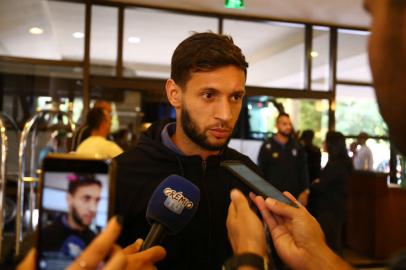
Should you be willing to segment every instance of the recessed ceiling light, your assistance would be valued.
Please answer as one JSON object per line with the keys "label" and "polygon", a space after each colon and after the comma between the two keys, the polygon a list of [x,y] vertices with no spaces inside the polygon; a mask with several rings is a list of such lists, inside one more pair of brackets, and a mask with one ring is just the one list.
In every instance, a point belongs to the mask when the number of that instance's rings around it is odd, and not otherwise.
{"label": "recessed ceiling light", "polygon": [[317,51],[313,51],[309,54],[312,55],[310,56],[314,58],[319,56],[319,53]]}
{"label": "recessed ceiling light", "polygon": [[141,42],[141,39],[140,38],[135,36],[132,36],[128,38],[128,42],[133,44],[137,44]]}
{"label": "recessed ceiling light", "polygon": [[37,27],[33,27],[29,29],[29,32],[34,35],[39,35],[43,33],[45,31],[41,28]]}
{"label": "recessed ceiling light", "polygon": [[80,39],[84,38],[84,33],[82,32],[75,32],[71,35],[75,38]]}

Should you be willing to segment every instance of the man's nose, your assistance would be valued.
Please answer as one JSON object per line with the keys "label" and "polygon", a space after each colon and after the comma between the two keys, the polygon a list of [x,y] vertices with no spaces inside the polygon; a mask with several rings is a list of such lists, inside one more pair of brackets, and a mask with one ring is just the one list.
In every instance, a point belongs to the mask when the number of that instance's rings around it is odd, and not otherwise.
{"label": "man's nose", "polygon": [[230,103],[230,101],[225,98],[224,97],[217,105],[216,111],[215,118],[219,119],[223,121],[229,121],[232,117],[232,106]]}
{"label": "man's nose", "polygon": [[91,202],[89,206],[89,210],[93,212],[96,212],[97,211],[97,207],[98,203],[96,202]]}

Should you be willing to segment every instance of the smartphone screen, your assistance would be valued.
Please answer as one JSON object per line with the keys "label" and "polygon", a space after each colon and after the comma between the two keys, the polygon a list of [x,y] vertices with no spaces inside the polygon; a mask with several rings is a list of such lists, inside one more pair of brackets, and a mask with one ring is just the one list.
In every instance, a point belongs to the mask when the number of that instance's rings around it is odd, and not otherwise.
{"label": "smartphone screen", "polygon": [[259,195],[266,197],[270,197],[274,199],[293,206],[298,207],[287,198],[277,189],[264,179],[244,164],[240,162],[236,161],[224,161],[221,165],[226,168],[241,180],[255,192]]}
{"label": "smartphone screen", "polygon": [[107,224],[111,208],[111,178],[110,161],[98,160],[63,158],[50,158],[45,159],[43,165],[40,201],[40,211],[37,250],[38,248],[37,269],[64,269],[72,263]]}

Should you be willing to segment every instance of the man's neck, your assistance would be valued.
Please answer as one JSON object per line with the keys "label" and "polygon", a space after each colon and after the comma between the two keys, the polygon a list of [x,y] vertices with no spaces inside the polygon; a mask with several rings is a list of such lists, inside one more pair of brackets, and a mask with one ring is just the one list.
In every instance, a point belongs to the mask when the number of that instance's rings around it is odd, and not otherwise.
{"label": "man's neck", "polygon": [[289,138],[290,137],[287,137],[278,132],[274,137],[278,142],[282,144],[286,144],[288,142]]}
{"label": "man's neck", "polygon": [[91,132],[91,136],[100,136],[106,138],[107,136],[105,133],[105,132],[98,130],[94,130]]}
{"label": "man's neck", "polygon": [[219,154],[220,151],[211,151],[204,149],[190,140],[188,136],[184,133],[183,128],[177,122],[175,132],[171,137],[171,138],[173,142],[185,155],[189,156],[196,155],[200,156],[203,160],[205,160],[210,156]]}
{"label": "man's neck", "polygon": [[80,225],[75,222],[72,216],[73,215],[68,215],[68,224],[71,229],[79,231],[84,231],[86,227]]}

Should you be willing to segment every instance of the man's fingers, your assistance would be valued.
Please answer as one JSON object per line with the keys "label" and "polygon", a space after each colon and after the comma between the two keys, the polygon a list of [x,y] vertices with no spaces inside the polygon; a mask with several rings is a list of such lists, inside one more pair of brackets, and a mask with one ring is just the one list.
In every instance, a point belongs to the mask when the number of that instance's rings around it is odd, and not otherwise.
{"label": "man's fingers", "polygon": [[[279,215],[283,217],[292,218],[298,209],[294,207],[278,201],[269,197],[265,200],[265,205],[267,209],[268,209],[273,213],[277,215]],[[298,201],[294,200],[295,203],[298,203],[296,202]],[[303,209],[303,205],[298,207],[302,207]]]}
{"label": "man's fingers", "polygon": [[134,243],[126,247],[123,251],[124,253],[128,255],[139,252],[141,248],[143,241],[143,239],[137,239]]}
{"label": "man's fingers", "polygon": [[236,189],[233,189],[231,192],[230,197],[232,202],[235,206],[236,209],[234,209],[238,212],[239,209],[248,208],[249,208],[249,204],[247,199],[242,192]]}
{"label": "man's fingers", "polygon": [[257,207],[259,210],[263,218],[269,229],[273,229],[274,227],[278,225],[274,217],[273,216],[266,207],[265,204],[264,200],[261,196],[257,196],[254,198],[254,202]]}
{"label": "man's fingers", "polygon": [[35,248],[31,249],[22,262],[18,265],[17,270],[33,269],[31,268],[35,267],[35,264],[36,250],[34,249]]}
{"label": "man's fingers", "polygon": [[146,265],[151,264],[151,265],[165,258],[166,254],[166,252],[164,248],[160,246],[154,246],[148,249],[131,255],[127,255],[127,257],[129,261],[129,265],[131,265],[131,263],[135,263],[137,265],[143,264]]}
{"label": "man's fingers", "polygon": [[110,270],[125,269],[127,261],[127,258],[125,254],[122,250],[116,250],[113,254],[111,258],[103,269],[106,270]]}
{"label": "man's fingers", "polygon": [[84,268],[80,265],[86,265],[87,268],[93,268],[97,266],[106,256],[111,250],[113,246],[121,231],[121,220],[119,221],[118,217],[113,217],[110,221],[107,226],[100,235],[97,236],[85,250],[71,265],[68,269],[71,270]]}

